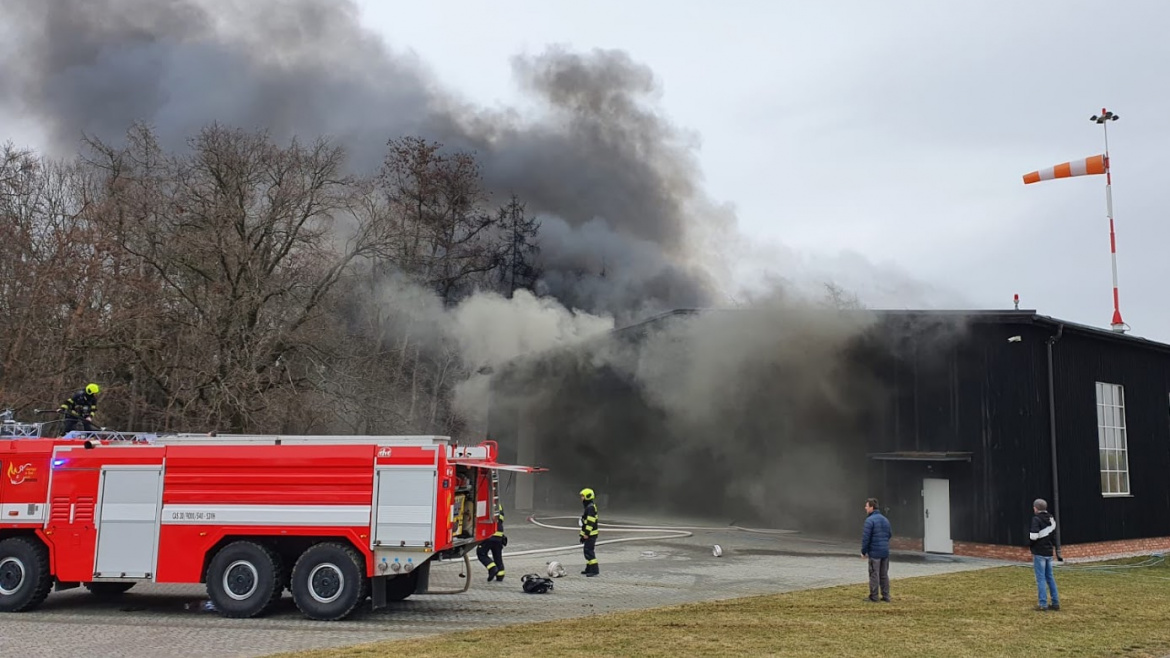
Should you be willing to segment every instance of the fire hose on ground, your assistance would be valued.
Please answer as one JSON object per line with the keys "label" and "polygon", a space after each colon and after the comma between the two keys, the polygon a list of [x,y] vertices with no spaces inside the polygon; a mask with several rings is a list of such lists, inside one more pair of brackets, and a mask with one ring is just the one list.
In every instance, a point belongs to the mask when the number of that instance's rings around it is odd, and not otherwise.
{"label": "fire hose on ground", "polygon": [[[607,522],[599,524],[599,528],[608,532],[636,533],[640,536],[624,537],[598,541],[597,546],[637,541],[648,541],[694,537],[694,531],[736,531],[756,534],[773,535],[785,535],[798,534],[795,530],[750,528],[737,525],[719,526],[691,526],[639,525]],[[501,556],[509,558],[532,555],[574,552],[581,550],[580,542],[568,545],[545,548],[503,552]],[[578,516],[560,516],[545,517],[541,520],[534,516],[527,517],[527,522],[539,527],[552,530],[579,531],[579,526],[553,525],[545,521],[564,520],[578,520]],[[459,590],[436,591],[428,591],[424,594],[456,594],[464,592],[470,587],[470,554],[463,554],[464,571],[459,576],[464,579],[464,586]]]}
{"label": "fire hose on ground", "polygon": [[[732,530],[762,534],[793,534],[797,531],[747,528],[735,525],[725,526],[679,526],[619,524],[607,523],[599,523],[599,528],[607,532],[644,533],[659,533],[646,536],[625,537],[598,541],[597,546],[636,541],[647,541],[669,539],[679,539],[693,536],[694,531],[723,531]],[[577,551],[581,550],[579,543],[564,546],[518,551],[504,552],[503,557],[512,557]],[[539,520],[535,517],[528,517],[528,522],[539,527],[556,530],[578,531],[579,527],[554,525]],[[545,517],[545,521],[579,518],[574,516]]]}

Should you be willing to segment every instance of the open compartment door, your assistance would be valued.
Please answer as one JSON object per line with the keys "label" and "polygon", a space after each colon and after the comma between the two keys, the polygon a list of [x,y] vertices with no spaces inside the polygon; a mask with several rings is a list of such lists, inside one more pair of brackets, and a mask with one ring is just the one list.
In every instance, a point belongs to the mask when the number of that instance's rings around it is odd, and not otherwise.
{"label": "open compartment door", "polygon": [[451,459],[448,463],[491,470],[499,470],[515,472],[527,473],[548,472],[546,468],[517,465],[503,464],[470,459]]}

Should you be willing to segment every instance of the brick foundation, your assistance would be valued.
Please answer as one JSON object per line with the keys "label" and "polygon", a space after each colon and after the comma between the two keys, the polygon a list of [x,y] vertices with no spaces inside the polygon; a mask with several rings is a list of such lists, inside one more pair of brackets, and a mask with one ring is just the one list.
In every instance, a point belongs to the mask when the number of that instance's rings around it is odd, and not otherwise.
{"label": "brick foundation", "polygon": [[[1170,551],[1170,537],[1149,538],[1080,544],[1069,544],[1061,546],[1061,555],[1069,562],[1096,560],[1139,555]],[[1026,562],[1031,560],[1031,554],[1028,548],[1022,547],[955,541],[952,552],[956,555]],[[896,537],[891,540],[891,548],[898,550],[923,552],[923,540],[919,538],[908,538]]]}

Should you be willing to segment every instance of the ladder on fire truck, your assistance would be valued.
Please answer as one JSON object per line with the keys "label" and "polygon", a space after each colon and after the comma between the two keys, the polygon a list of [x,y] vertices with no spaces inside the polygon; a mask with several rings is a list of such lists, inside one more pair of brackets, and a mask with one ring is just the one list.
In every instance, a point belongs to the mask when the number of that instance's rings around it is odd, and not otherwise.
{"label": "ladder on fire truck", "polygon": [[289,435],[179,433],[175,434],[161,434],[151,437],[149,442],[158,445],[311,445],[354,444],[384,446],[450,446],[448,457],[458,459],[486,459],[488,455],[487,448],[481,445],[460,446],[453,442],[451,437],[443,435]]}
{"label": "ladder on fire truck", "polygon": [[[423,446],[450,443],[450,437],[435,435],[275,435],[237,434],[179,433],[133,432],[105,430],[83,431],[67,432],[62,438],[87,439],[117,443],[168,445],[314,445],[345,444],[402,445]],[[31,436],[37,435],[30,431]]]}
{"label": "ladder on fire truck", "polygon": [[[90,431],[78,430],[69,432],[60,438],[101,442],[110,445],[312,445],[353,444],[387,446],[449,446],[448,458],[480,460],[488,458],[487,450],[483,445],[460,446],[452,441],[451,437],[439,435],[301,435],[133,432],[103,429]],[[11,410],[0,412],[0,439],[32,439],[43,438],[42,423],[26,423],[14,421]],[[498,474],[493,470],[492,477],[498,493]],[[492,504],[498,504],[498,495]]]}
{"label": "ladder on fire truck", "polygon": [[450,447],[448,457],[458,459],[486,459],[489,455],[483,445],[461,446],[453,443],[451,437],[442,435],[284,435],[196,433],[168,433],[101,431],[71,431],[63,438],[96,440],[115,445],[272,445],[311,445],[352,444],[386,446],[435,446],[446,445]]}
{"label": "ladder on fire truck", "polygon": [[155,435],[151,442],[163,445],[303,445],[353,444],[394,445],[413,445],[422,446],[451,443],[450,437],[438,435],[305,435],[249,434],[169,433]]}
{"label": "ladder on fire truck", "polygon": [[21,422],[16,420],[12,409],[6,409],[0,413],[0,439],[7,438],[13,439],[18,438],[34,438],[40,435],[40,423],[33,423]]}

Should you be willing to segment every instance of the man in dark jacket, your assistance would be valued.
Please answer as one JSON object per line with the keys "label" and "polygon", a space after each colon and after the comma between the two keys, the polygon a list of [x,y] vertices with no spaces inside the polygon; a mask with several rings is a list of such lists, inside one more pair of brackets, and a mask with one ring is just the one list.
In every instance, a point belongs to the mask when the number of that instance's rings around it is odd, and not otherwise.
{"label": "man in dark jacket", "polygon": [[85,431],[94,431],[98,429],[94,422],[94,417],[97,410],[97,396],[100,392],[100,387],[94,383],[90,383],[82,390],[76,393],[60,405],[59,410],[63,414],[64,420],[62,435],[77,429]]}
{"label": "man in dark jacket", "polygon": [[[1059,611],[1059,598],[1053,572],[1054,536],[1056,521],[1047,510],[1047,502],[1043,499],[1035,499],[1033,506],[1033,515],[1030,527],[1029,538],[1038,593],[1038,605],[1036,609],[1040,611],[1048,610]],[[1046,585],[1048,593],[1046,598]]]}
{"label": "man in dark jacket", "polygon": [[890,547],[890,540],[892,536],[892,529],[888,520],[878,509],[878,499],[869,497],[865,504],[867,516],[864,526],[861,551],[862,555],[868,559],[869,575],[869,601],[878,602],[879,585],[881,594],[881,601],[890,602],[890,590],[888,574]]}

